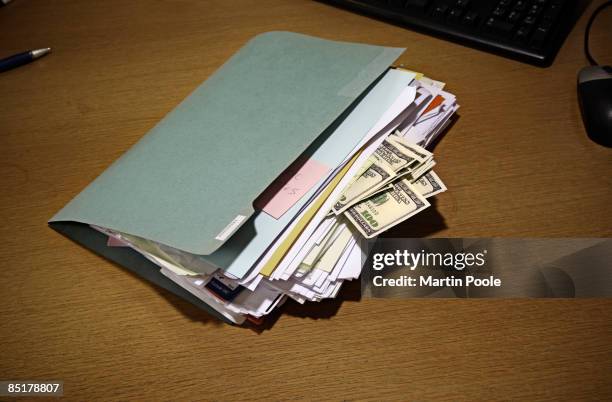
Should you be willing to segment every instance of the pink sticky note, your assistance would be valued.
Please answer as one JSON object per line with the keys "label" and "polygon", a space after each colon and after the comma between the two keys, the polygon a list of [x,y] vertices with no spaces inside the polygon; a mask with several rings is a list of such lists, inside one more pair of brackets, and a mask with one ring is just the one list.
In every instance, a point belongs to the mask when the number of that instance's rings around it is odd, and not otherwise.
{"label": "pink sticky note", "polygon": [[107,242],[107,246],[110,247],[129,247],[128,244],[121,240],[113,237],[111,236],[109,236]]}
{"label": "pink sticky note", "polygon": [[276,219],[278,219],[297,202],[329,171],[329,167],[313,159],[298,159],[277,178],[258,198],[255,202],[255,207],[262,210]]}

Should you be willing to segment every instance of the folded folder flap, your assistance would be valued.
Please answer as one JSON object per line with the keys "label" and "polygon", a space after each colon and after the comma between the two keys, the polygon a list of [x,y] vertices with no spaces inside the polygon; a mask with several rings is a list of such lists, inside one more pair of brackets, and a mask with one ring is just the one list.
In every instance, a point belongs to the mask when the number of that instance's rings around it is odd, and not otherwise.
{"label": "folded folder flap", "polygon": [[74,221],[96,225],[150,239],[195,254],[211,254],[253,213],[252,201],[294,160],[401,54],[402,49],[330,41],[287,32],[271,32],[255,37],[161,121],[144,137],[51,219],[51,221]]}

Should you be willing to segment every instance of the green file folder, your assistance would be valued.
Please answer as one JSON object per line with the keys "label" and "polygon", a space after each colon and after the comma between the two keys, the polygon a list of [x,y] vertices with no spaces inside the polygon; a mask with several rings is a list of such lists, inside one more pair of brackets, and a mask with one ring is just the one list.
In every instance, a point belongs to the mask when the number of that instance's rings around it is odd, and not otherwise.
{"label": "green file folder", "polygon": [[[129,150],[71,201],[50,220],[50,225],[77,241],[91,224],[149,239],[194,254],[208,255],[219,248],[254,212],[253,203],[257,196],[374,83],[400,55],[403,49],[331,41],[288,32],[269,32],[257,36],[251,40]],[[107,254],[99,242],[83,242],[87,246],[102,254]],[[119,259],[119,263],[131,269],[130,264]],[[156,276],[156,283],[170,280]],[[172,288],[175,293],[187,292]]]}

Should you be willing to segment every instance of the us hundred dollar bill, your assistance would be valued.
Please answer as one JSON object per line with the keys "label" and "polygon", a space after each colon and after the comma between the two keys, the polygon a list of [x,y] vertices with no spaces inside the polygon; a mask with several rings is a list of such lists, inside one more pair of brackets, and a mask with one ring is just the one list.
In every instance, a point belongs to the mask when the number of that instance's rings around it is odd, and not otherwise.
{"label": "us hundred dollar bill", "polygon": [[447,188],[442,181],[435,172],[429,171],[418,179],[412,183],[415,190],[420,194],[426,198],[430,197],[443,192],[447,190]]}
{"label": "us hundred dollar bill", "polygon": [[417,155],[422,163],[428,160],[433,158],[433,154],[422,147],[407,140],[403,137],[396,134],[391,134],[388,138],[389,142],[393,143],[402,147],[409,149],[413,154]]}
{"label": "us hundred dollar bill", "polygon": [[372,238],[427,208],[431,205],[422,195],[418,193],[408,179],[403,179],[393,184],[393,188],[359,203],[351,207],[344,212],[345,217],[367,238]]}
{"label": "us hundred dollar bill", "polygon": [[416,166],[420,163],[421,159],[418,155],[416,155],[411,151],[403,147],[398,147],[385,139],[380,146],[376,149],[375,154],[385,161],[396,173],[402,169]]}
{"label": "us hundred dollar bill", "polygon": [[396,175],[392,168],[385,161],[375,154],[370,157],[372,161],[371,165],[353,182],[348,185],[332,208],[333,212],[337,215],[339,215],[365,195],[374,191],[379,188],[384,186],[392,180]]}
{"label": "us hundred dollar bill", "polygon": [[433,168],[436,164],[437,163],[433,160],[428,160],[427,162],[419,166],[413,170],[409,172],[408,172],[412,182],[416,181],[418,179]]}
{"label": "us hundred dollar bill", "polygon": [[[356,200],[351,204],[353,205],[364,200],[382,192],[386,191],[392,188],[393,186],[392,182],[378,188],[370,191],[363,195],[357,200]],[[398,179],[397,175],[393,180],[398,180]]]}
{"label": "us hundred dollar bill", "polygon": [[433,154],[425,149],[415,144],[413,144],[403,138],[396,135],[392,135],[387,139],[399,149],[414,156],[418,162],[408,167],[403,168],[397,172],[399,177],[409,173],[413,180],[418,178],[428,171],[435,165],[435,161],[433,159]]}
{"label": "us hundred dollar bill", "polygon": [[[361,201],[387,189],[390,181],[396,179],[399,172],[403,174],[416,170],[422,167],[432,153],[424,154],[415,152],[399,143],[393,143],[385,139],[376,150],[373,155],[360,171],[361,175],[351,181],[337,202],[332,209],[335,214],[339,215],[351,206]],[[382,177],[385,175],[379,170],[386,170],[385,167],[389,167],[395,174],[388,177]],[[416,151],[420,152],[419,146]]]}

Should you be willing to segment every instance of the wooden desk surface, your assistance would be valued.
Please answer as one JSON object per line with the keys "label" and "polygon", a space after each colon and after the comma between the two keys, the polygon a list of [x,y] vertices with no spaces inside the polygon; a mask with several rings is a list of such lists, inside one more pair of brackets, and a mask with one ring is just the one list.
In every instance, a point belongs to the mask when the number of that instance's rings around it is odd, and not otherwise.
{"label": "wooden desk surface", "polygon": [[[593,144],[585,135],[576,98],[576,74],[586,63],[581,49],[586,15],[578,23],[551,68],[542,69],[473,50],[311,1],[267,0],[254,1],[76,1],[17,0],[0,11],[0,55],[50,45],[53,54],[32,64],[0,75],[0,163],[2,167],[0,305],[0,379],[64,379],[66,398],[74,400],[254,400],[370,400],[497,399],[600,400],[612,398],[612,300],[356,300],[358,284],[347,286],[339,300],[303,307],[289,302],[272,328],[261,333],[223,325],[174,296],[153,287],[47,228],[48,219],[128,148],[252,36],[268,30],[290,30],[332,39],[408,47],[400,62],[445,82],[461,103],[460,118],[436,149],[437,170],[451,190],[437,199],[437,213],[406,224],[392,233],[408,236],[593,237],[612,235],[612,151]],[[603,62],[612,63],[610,10],[594,25],[592,50]]]}

